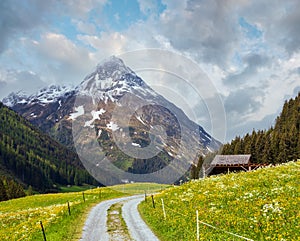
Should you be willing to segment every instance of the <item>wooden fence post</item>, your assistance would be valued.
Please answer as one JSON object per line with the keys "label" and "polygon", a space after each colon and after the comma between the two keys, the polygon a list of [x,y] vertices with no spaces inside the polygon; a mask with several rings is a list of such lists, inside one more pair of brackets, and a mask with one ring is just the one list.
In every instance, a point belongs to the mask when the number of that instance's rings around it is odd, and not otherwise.
{"label": "wooden fence post", "polygon": [[46,236],[45,231],[41,220],[40,223],[43,234],[44,241],[48,241],[46,239]]}
{"label": "wooden fence post", "polygon": [[68,201],[67,205],[68,203],[68,211],[70,217],[71,213],[69,201]]}
{"label": "wooden fence post", "polygon": [[83,191],[82,194],[84,203],[85,201],[85,196]]}
{"label": "wooden fence post", "polygon": [[147,202],[147,198],[146,189],[145,192],[145,202]]}
{"label": "wooden fence post", "polygon": [[196,232],[197,240],[199,240],[199,217],[198,210],[196,210]]}
{"label": "wooden fence post", "polygon": [[166,220],[166,214],[165,210],[164,203],[163,199],[161,199],[162,204],[162,208],[164,217],[164,220]]}
{"label": "wooden fence post", "polygon": [[155,203],[153,195],[151,195],[153,208],[155,208]]}

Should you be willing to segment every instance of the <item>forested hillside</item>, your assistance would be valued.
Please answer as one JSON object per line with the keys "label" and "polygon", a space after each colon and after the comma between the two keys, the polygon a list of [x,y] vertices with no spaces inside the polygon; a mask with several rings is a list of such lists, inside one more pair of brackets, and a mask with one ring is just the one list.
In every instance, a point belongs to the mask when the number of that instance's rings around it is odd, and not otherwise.
{"label": "forested hillside", "polygon": [[5,175],[12,177],[20,183],[26,185],[30,185],[36,190],[44,192],[53,189],[53,184],[59,184],[63,185],[70,184],[81,184],[85,183],[92,184],[98,184],[88,173],[83,167],[80,161],[75,153],[55,141],[34,127],[27,121],[16,113],[0,103],[0,160],[1,180]]}
{"label": "forested hillside", "polygon": [[296,98],[285,102],[281,113],[276,120],[275,126],[267,130],[263,130],[257,131],[253,130],[252,134],[247,134],[242,138],[238,136],[230,143],[224,145],[223,147],[222,154],[252,154],[252,162],[257,163],[282,163],[300,158],[300,92]]}

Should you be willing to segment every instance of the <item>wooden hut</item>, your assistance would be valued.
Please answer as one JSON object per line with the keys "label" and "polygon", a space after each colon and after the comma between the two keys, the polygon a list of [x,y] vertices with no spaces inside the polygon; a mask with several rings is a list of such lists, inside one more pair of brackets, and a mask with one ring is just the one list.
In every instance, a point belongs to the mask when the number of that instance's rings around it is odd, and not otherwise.
{"label": "wooden hut", "polygon": [[209,166],[205,167],[204,168],[205,175],[211,175],[230,172],[235,171],[248,171],[253,170],[263,165],[258,164],[255,164],[251,163],[251,156],[252,155],[249,154],[245,155],[216,155],[212,162],[211,162]]}

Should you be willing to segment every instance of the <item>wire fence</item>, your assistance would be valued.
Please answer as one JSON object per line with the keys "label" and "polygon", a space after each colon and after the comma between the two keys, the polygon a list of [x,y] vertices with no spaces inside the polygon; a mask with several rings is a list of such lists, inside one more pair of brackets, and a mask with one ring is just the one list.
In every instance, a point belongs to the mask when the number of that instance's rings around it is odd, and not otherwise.
{"label": "wire fence", "polygon": [[[213,229],[241,239],[250,241],[254,241],[254,240],[243,236],[226,230],[219,228],[213,225],[198,219],[198,210],[196,210],[195,217],[194,215],[193,219],[196,218],[196,236],[198,241],[199,239],[199,224],[201,224]],[[168,219],[167,218],[167,211],[169,211],[175,214],[179,215],[188,219],[191,219],[191,216],[181,213],[177,211],[166,205],[163,199],[161,197],[162,207],[162,211],[164,216],[164,220]]]}
{"label": "wire fence", "polygon": [[[30,208],[20,211],[22,216],[27,216],[31,218],[25,221],[27,223],[21,222],[15,226],[19,227],[16,230],[20,231],[20,234],[13,238],[14,240],[19,241],[26,240],[33,237],[39,236],[44,241],[48,240],[47,237],[47,228],[51,227],[49,225],[56,223],[61,218],[65,216],[72,216],[72,210],[75,210],[78,206],[83,204],[88,201],[99,200],[106,200],[107,198],[113,191],[109,189],[105,190],[100,189],[88,190],[80,192],[69,193],[70,197],[61,201],[58,198],[58,201],[48,206],[39,206],[34,208]],[[53,212],[53,216],[45,216],[44,214],[49,212],[49,206],[54,208],[60,206],[60,210]],[[38,214],[32,214],[33,211]],[[26,232],[22,231],[26,228]],[[37,217],[41,216],[41,218]]]}

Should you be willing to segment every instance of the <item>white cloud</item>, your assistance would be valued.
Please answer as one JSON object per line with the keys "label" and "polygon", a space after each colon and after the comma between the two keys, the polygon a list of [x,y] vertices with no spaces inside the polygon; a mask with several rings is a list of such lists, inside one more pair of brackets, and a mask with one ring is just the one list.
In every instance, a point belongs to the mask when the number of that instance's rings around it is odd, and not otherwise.
{"label": "white cloud", "polygon": [[96,34],[96,28],[94,24],[93,23],[89,23],[79,20],[74,20],[73,18],[72,22],[76,25],[78,31],[82,33],[91,35]]}
{"label": "white cloud", "polygon": [[256,119],[261,119],[265,116],[276,112],[282,108],[283,103],[286,96],[292,96],[296,88],[300,86],[300,76],[297,72],[291,73],[291,70],[298,68],[300,65],[300,53],[297,53],[292,57],[286,60],[280,60],[275,62],[271,69],[268,70],[269,74],[270,74],[269,78],[265,80],[268,83],[268,87],[264,90],[266,97],[264,102],[260,109],[256,114]]}
{"label": "white cloud", "polygon": [[86,19],[88,13],[92,10],[96,10],[100,11],[102,8],[107,2],[107,0],[83,0],[85,1],[79,0],[67,0],[69,1],[64,1],[63,4],[65,4],[67,11],[69,11],[71,15],[75,16],[78,18]]}
{"label": "white cloud", "polygon": [[94,63],[93,56],[88,49],[82,47],[76,44],[65,36],[60,34],[50,32],[42,35],[39,41],[27,40],[25,44],[27,48],[31,49],[31,53],[37,61],[35,64],[35,68],[38,69],[40,75],[45,78],[48,83],[79,83],[92,68],[96,63]]}
{"label": "white cloud", "polygon": [[79,35],[77,38],[83,42],[87,45],[95,49],[97,51],[95,52],[100,52],[102,56],[109,56],[111,55],[120,53],[126,50],[127,42],[127,38],[126,36],[122,34],[117,32],[109,33],[104,32],[104,33],[99,36],[99,37],[95,35]]}
{"label": "white cloud", "polygon": [[140,10],[143,14],[148,16],[154,14],[156,15],[158,10],[158,1],[156,0],[137,0],[139,4]]}
{"label": "white cloud", "polygon": [[239,44],[239,33],[237,30],[237,21],[238,17],[233,10],[233,5],[230,4],[230,1],[222,1],[222,4],[218,1],[212,1],[208,4],[204,1],[183,1],[177,5],[171,4],[170,1],[166,1],[167,6],[171,6],[171,8],[162,13],[160,20],[160,32],[170,40],[174,48],[179,49],[177,50],[190,52],[200,61],[215,63],[222,66],[226,66],[229,59],[234,52],[234,48]]}
{"label": "white cloud", "polygon": [[0,69],[0,100],[8,95],[9,93],[14,92],[22,91],[26,93],[32,93],[32,91],[36,91],[42,87],[46,85],[37,74],[30,71],[22,71],[14,69],[8,70],[6,70]]}

